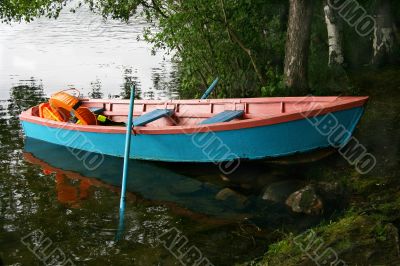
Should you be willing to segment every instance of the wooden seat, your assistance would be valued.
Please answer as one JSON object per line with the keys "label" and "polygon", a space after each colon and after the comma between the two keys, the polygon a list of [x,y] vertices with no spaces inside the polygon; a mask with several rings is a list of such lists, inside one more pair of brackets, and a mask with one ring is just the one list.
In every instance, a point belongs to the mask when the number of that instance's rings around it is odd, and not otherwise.
{"label": "wooden seat", "polygon": [[236,118],[242,117],[244,113],[244,111],[242,110],[235,111],[231,110],[227,110],[217,114],[216,115],[201,122],[200,124],[204,125],[205,124],[210,124],[224,122],[228,122]]}
{"label": "wooden seat", "polygon": [[174,114],[174,110],[170,109],[156,109],[152,111],[144,114],[140,116],[133,121],[133,125],[136,126],[143,126],[160,118],[164,117],[168,117],[173,115]]}

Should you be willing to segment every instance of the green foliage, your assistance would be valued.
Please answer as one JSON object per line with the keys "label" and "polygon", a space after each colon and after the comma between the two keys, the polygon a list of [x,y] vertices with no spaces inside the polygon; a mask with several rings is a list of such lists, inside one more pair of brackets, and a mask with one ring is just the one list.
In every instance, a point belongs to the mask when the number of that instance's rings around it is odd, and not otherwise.
{"label": "green foliage", "polygon": [[261,94],[260,96],[264,97],[281,96],[286,95],[288,92],[284,84],[283,79],[283,75],[280,70],[276,67],[275,68],[275,69],[271,67],[272,68],[268,68],[266,76],[267,76],[268,83],[265,86],[261,87]]}
{"label": "green foliage", "polygon": [[85,4],[86,2],[92,10],[100,13],[103,17],[107,18],[118,19],[128,21],[130,17],[135,16],[138,6],[146,3],[146,1],[138,0],[84,0]]}
{"label": "green foliage", "polygon": [[0,5],[0,16],[1,22],[22,21],[31,21],[35,18],[41,16],[45,16],[51,18],[53,17],[56,18],[61,10],[70,0],[1,0]]}
{"label": "green foliage", "polygon": [[[270,66],[274,67],[282,65],[284,52],[284,22],[280,19],[281,14],[286,12],[286,5],[277,1],[221,1],[189,0],[187,1],[167,3],[164,9],[170,11],[168,15],[159,19],[159,25],[160,31],[154,34],[148,33],[145,37],[154,44],[156,48],[165,48],[177,50],[180,64],[181,90],[184,97],[197,97],[216,76],[220,77],[220,82],[216,90],[216,94],[221,97],[234,97],[239,96],[244,97],[261,95],[260,87],[269,83],[266,74]],[[256,74],[258,69],[260,75]]]}
{"label": "green foliage", "polygon": [[[288,10],[288,1],[270,0],[246,0],[242,1],[230,0],[187,0],[183,1],[141,0],[1,0],[0,5],[0,18],[3,22],[16,21],[30,21],[36,17],[44,16],[55,19],[62,8],[72,1],[76,6],[73,12],[83,4],[87,5],[95,12],[106,18],[128,21],[131,16],[142,15],[153,25],[159,29],[155,32],[148,29],[144,32],[145,39],[154,45],[154,52],[158,49],[164,49],[174,54],[178,67],[177,75],[180,82],[179,92],[182,98],[194,98],[200,96],[215,77],[219,77],[220,81],[212,97],[234,97],[283,96],[292,94],[285,87],[283,81],[283,68]],[[352,26],[343,21],[343,42],[345,62],[344,68],[328,68],[328,46],[326,26],[324,19],[323,6],[326,1],[315,1],[309,61],[309,81],[311,89],[310,93],[317,95],[340,94],[354,94],[358,92],[352,87],[346,72],[370,63],[372,52],[372,36],[360,37]],[[360,0],[359,2],[366,10],[368,14],[374,15],[377,0]],[[399,24],[399,1],[392,1],[395,24]],[[398,45],[393,48],[397,59],[400,55],[400,49]],[[398,40],[398,30],[395,36]]]}

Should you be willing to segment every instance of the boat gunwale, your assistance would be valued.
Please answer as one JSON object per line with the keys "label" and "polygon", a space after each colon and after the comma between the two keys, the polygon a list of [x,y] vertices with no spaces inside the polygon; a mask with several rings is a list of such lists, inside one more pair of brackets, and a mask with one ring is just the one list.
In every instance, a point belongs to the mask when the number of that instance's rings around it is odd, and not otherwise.
{"label": "boat gunwale", "polygon": [[[193,104],[197,103],[201,104],[208,103],[257,103],[302,102],[302,98],[306,101],[313,102],[324,102],[323,108],[316,108],[311,110],[299,111],[275,114],[272,116],[231,121],[205,125],[170,126],[160,127],[148,127],[144,126],[136,127],[131,132],[137,134],[159,135],[168,134],[189,134],[205,132],[211,132],[235,130],[265,126],[294,121],[325,114],[354,108],[364,106],[368,100],[369,96],[340,96],[316,97],[305,96],[307,97],[281,97],[259,98],[229,99],[187,100],[169,100],[165,101],[153,100],[138,100],[137,103],[161,104],[162,103],[183,104]],[[32,107],[21,113],[20,118],[21,120],[48,127],[87,132],[113,134],[123,134],[127,131],[125,127],[115,126],[81,125],[50,120],[42,118],[32,115]],[[125,100],[92,99],[87,101],[101,103],[119,103],[124,104],[129,102]]]}
{"label": "boat gunwale", "polygon": [[[172,99],[168,100],[143,100],[135,99],[135,104],[144,104],[142,103],[151,104],[194,104],[217,103],[270,103],[293,102],[305,102],[303,101],[314,102],[316,101],[321,102],[332,102],[338,99],[357,98],[368,98],[368,96],[306,96],[300,97],[269,97],[247,98],[236,98],[214,99],[182,99],[176,100]],[[129,100],[125,99],[95,99],[83,98],[82,101],[89,101],[95,103],[102,103],[125,104],[129,104]]]}

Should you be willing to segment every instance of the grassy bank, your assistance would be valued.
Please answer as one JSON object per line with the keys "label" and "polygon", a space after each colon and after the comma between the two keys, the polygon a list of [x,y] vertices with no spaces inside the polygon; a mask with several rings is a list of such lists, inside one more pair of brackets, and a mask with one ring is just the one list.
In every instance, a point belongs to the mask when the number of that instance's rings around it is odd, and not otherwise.
{"label": "grassy bank", "polygon": [[390,68],[379,72],[371,70],[353,74],[351,80],[361,95],[367,95],[371,97],[365,113],[355,133],[356,138],[376,157],[377,163],[374,169],[366,175],[361,175],[339,155],[321,161],[318,165],[307,170],[307,176],[311,181],[333,181],[340,182],[348,191],[349,197],[345,208],[334,212],[330,217],[308,231],[298,234],[288,234],[278,242],[272,244],[267,247],[265,255],[244,265],[332,265],[356,265],[400,265],[399,235],[400,227],[400,181],[399,177],[400,141],[400,69]]}

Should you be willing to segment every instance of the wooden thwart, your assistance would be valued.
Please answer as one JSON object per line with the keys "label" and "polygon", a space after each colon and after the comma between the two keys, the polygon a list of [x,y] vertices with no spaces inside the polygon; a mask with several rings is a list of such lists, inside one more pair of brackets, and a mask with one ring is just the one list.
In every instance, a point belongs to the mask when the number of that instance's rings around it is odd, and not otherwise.
{"label": "wooden thwart", "polygon": [[157,109],[147,113],[146,113],[137,118],[133,121],[133,125],[136,126],[143,126],[158,119],[162,117],[166,117],[170,116],[174,114],[174,110],[170,109]]}
{"label": "wooden thwart", "polygon": [[242,110],[235,111],[231,110],[226,110],[216,115],[201,122],[200,124],[204,125],[205,124],[211,124],[223,122],[228,122],[236,118],[242,117],[244,113],[244,111]]}

